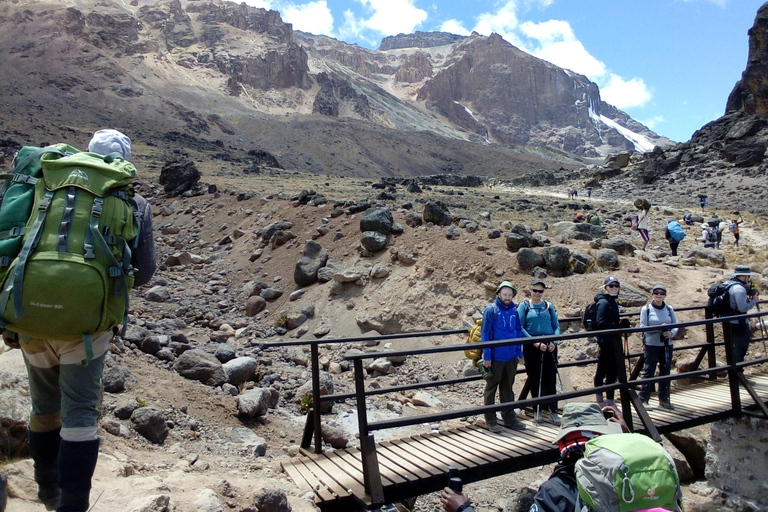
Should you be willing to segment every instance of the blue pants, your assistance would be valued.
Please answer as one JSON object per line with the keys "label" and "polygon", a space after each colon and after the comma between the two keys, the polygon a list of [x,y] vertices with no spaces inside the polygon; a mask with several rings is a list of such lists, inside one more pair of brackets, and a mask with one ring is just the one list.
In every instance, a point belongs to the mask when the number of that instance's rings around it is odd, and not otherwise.
{"label": "blue pants", "polygon": [[[644,345],[645,361],[643,372],[643,378],[646,379],[654,377],[658,363],[660,376],[665,376],[670,374],[672,354],[672,344],[664,346],[660,346]],[[668,402],[670,398],[670,381],[659,383],[659,402]],[[643,383],[639,397],[644,401],[648,401],[650,397],[653,385],[649,383]]]}
{"label": "blue pants", "polygon": [[29,377],[30,396],[32,404],[29,429],[35,432],[46,432],[62,426],[61,435],[62,439],[75,442],[96,439],[97,421],[99,417],[99,407],[102,396],[102,378],[106,353],[92,360],[86,367],[80,364],[62,364],[48,368],[36,367],[29,363],[26,353],[23,353]]}
{"label": "blue pants", "polygon": [[745,321],[740,323],[731,324],[732,339],[734,348],[734,358],[736,363],[743,362],[745,358],[751,339],[751,331],[749,326]]}

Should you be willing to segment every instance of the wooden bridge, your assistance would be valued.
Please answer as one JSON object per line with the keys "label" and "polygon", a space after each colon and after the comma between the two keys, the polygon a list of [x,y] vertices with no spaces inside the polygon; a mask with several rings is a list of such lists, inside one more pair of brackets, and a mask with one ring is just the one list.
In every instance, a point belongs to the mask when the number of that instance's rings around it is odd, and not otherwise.
{"label": "wooden bridge", "polygon": [[[505,429],[499,434],[474,425],[463,426],[376,443],[372,432],[392,428],[428,424],[501,410],[510,404],[478,407],[368,423],[366,396],[478,381],[480,376],[370,390],[365,390],[363,359],[464,350],[464,344],[362,354],[348,357],[354,364],[356,393],[320,396],[318,344],[354,342],[358,339],[311,341],[313,373],[313,403],[353,399],[357,401],[360,448],[322,451],[320,416],[310,409],[302,445],[302,455],[282,464],[284,470],[302,491],[312,492],[320,509],[337,511],[370,508],[439,490],[447,484],[447,466],[455,466],[464,482],[472,482],[558,461],[559,455],[553,443],[558,428],[550,423],[537,424],[522,415],[517,415],[528,427],[522,431]],[[591,401],[596,392],[618,389],[624,421],[632,431],[646,434],[658,441],[661,433],[672,432],[726,418],[747,415],[768,418],[768,372],[764,368],[767,357],[736,364],[733,360],[730,324],[719,319],[708,319],[678,323],[681,328],[704,327],[707,343],[678,347],[674,350],[698,350],[693,371],[645,380],[652,383],[685,379],[686,384],[673,387],[674,410],[644,407],[637,394],[637,377],[643,365],[642,354],[626,354],[620,345],[622,335],[655,329],[641,328],[542,337],[514,341],[518,343],[573,339],[597,335],[614,335],[620,382],[611,385],[558,394],[558,401]],[[514,408],[531,410],[552,397],[526,398],[530,384],[526,383]],[[386,340],[463,334],[464,330],[380,336]],[[716,367],[716,347],[724,348],[727,365]],[[593,364],[595,360],[561,363],[560,368]],[[715,341],[715,324],[722,324],[722,341]],[[631,357],[638,357],[636,365],[628,370],[626,362]],[[283,342],[272,346],[303,344],[308,342]],[[758,313],[737,318],[760,317],[767,313]],[[701,306],[676,311],[701,311]],[[497,346],[510,342],[505,340],[487,344]],[[706,356],[708,368],[698,369]],[[768,337],[764,334],[754,342],[765,341]],[[565,318],[561,322],[580,320]],[[314,437],[314,450],[310,449]]]}

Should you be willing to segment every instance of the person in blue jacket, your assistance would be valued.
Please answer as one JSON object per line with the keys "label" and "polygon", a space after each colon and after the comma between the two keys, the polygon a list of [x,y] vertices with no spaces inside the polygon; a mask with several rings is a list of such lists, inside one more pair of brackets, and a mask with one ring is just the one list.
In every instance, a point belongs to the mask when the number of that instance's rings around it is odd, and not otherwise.
{"label": "person in blue jacket", "polygon": [[[509,345],[483,349],[483,366],[491,370],[493,375],[486,379],[486,385],[484,393],[484,405],[491,405],[495,404],[495,396],[498,388],[501,403],[514,401],[513,387],[519,360],[523,355],[522,347],[519,343]],[[504,280],[496,289],[497,299],[487,306],[483,314],[481,337],[481,342],[515,339],[522,338],[523,335],[516,307],[513,301],[517,291],[513,284]],[[526,428],[517,418],[514,409],[510,408],[502,411],[504,426],[516,430],[522,430]],[[497,423],[497,418],[495,412],[485,414],[487,428],[492,432],[500,432],[501,428]]]}
{"label": "person in blue jacket", "polygon": [[[557,342],[539,342],[523,345],[523,351],[526,371],[529,377],[531,396],[535,398],[541,396],[556,395],[557,359]],[[556,310],[553,304],[542,299],[546,289],[545,282],[537,279],[532,282],[530,290],[531,294],[531,300],[522,301],[518,307],[518,315],[521,321],[523,337],[549,336],[561,334]],[[560,425],[560,420],[558,415],[557,400],[537,406],[534,420],[537,424],[543,422],[542,409],[549,412],[549,420],[556,425]]]}

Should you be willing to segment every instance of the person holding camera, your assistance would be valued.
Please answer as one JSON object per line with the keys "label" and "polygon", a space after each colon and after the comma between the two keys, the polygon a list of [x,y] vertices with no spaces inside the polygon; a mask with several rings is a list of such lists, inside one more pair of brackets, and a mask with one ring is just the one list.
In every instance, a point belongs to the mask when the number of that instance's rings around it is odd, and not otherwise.
{"label": "person holding camera", "polygon": [[[750,281],[751,276],[760,274],[753,273],[747,265],[737,265],[735,269],[734,273],[728,282],[729,303],[734,315],[738,315],[746,313],[757,304],[759,299],[757,289],[753,287]],[[751,339],[751,331],[748,320],[744,319],[730,320],[734,349],[734,356],[735,362],[743,362],[747,352]]]}
{"label": "person holding camera", "polygon": [[[660,376],[665,376],[670,374],[673,346],[673,338],[679,333],[677,328],[664,328],[658,331],[649,331],[642,333],[645,358],[643,373],[643,379],[653,378],[658,364]],[[657,284],[652,288],[653,301],[643,307],[640,314],[640,327],[661,326],[677,323],[673,308],[666,304],[667,288],[662,284]],[[659,383],[659,406],[665,409],[674,410],[674,406],[670,402],[670,381]],[[640,395],[641,400],[646,407],[649,402],[653,384],[649,383],[643,383]]]}
{"label": "person holding camera", "polygon": [[[583,457],[585,444],[592,438],[605,434],[615,434],[629,431],[615,408],[608,406],[601,408],[597,404],[572,402],[564,405],[561,425],[554,440],[562,457],[548,480],[541,485],[528,512],[571,512],[575,510],[579,497],[575,473],[576,462]],[[441,493],[440,498],[444,509],[448,512],[475,512],[468,494],[464,492],[458,493],[446,486]]]}

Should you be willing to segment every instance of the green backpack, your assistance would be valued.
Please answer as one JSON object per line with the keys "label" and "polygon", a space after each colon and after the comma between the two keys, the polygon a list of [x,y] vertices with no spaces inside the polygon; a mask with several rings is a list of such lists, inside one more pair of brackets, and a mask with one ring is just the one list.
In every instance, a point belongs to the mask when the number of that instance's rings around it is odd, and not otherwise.
{"label": "green backpack", "polygon": [[[39,164],[40,170],[31,189],[21,190],[13,196],[26,215],[21,244],[2,246],[7,239],[0,240],[0,257],[11,259],[10,265],[0,268],[0,326],[27,337],[71,341],[84,340],[87,360],[92,359],[91,335],[103,332],[126,322],[128,307],[128,295],[133,283],[131,256],[139,237],[139,217],[131,185],[137,176],[135,167],[115,154],[105,156],[80,151],[64,143],[45,148],[22,148],[15,171],[28,170],[22,175],[35,177],[35,169]],[[9,194],[20,180],[15,173],[0,190],[6,192],[0,207],[0,222],[8,216]]]}
{"label": "green backpack", "polygon": [[592,439],[585,444],[585,456],[576,463],[575,470],[580,500],[592,510],[598,510],[602,512],[628,512],[660,507],[671,511],[682,512],[682,494],[678,474],[672,458],[660,444],[641,434],[607,434]]}

